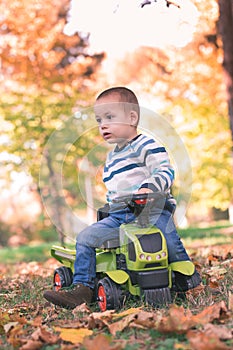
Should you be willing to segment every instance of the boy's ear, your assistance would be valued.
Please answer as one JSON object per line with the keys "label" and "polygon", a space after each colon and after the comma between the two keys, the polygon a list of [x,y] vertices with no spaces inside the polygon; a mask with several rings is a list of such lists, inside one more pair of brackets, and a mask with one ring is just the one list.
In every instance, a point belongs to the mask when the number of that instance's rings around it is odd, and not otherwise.
{"label": "boy's ear", "polygon": [[138,115],[136,111],[131,111],[130,114],[131,122],[131,126],[135,126],[135,128],[138,124]]}

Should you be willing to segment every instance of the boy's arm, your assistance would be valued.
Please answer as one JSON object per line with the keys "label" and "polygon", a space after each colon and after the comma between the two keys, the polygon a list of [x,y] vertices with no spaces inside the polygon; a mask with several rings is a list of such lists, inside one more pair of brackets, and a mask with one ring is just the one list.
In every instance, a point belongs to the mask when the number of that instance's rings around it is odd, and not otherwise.
{"label": "boy's arm", "polygon": [[[153,192],[169,192],[174,180],[174,170],[170,163],[168,155],[164,147],[159,147],[155,141],[153,146],[146,150],[145,154],[144,163],[146,167],[148,176],[145,179],[141,184],[139,191],[149,190]],[[144,192],[139,192],[142,193]]]}

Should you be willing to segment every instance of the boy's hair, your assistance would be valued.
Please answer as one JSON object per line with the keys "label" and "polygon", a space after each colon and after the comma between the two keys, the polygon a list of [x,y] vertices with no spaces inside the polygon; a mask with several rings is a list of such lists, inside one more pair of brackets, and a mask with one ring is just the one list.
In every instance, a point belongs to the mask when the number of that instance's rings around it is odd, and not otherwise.
{"label": "boy's hair", "polygon": [[116,87],[112,87],[103,91],[97,96],[96,101],[103,97],[108,96],[112,94],[116,94],[119,95],[120,99],[120,102],[124,102],[129,103],[131,104],[131,108],[138,114],[138,120],[140,116],[140,109],[139,105],[138,100],[134,92],[128,88],[120,86]]}

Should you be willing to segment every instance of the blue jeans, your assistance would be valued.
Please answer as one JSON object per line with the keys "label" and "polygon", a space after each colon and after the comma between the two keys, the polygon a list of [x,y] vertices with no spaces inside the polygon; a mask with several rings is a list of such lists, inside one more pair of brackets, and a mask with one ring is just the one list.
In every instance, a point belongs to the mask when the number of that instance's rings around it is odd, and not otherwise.
{"label": "blue jeans", "polygon": [[[128,223],[134,220],[135,217],[128,208],[126,209],[120,210],[110,214],[109,216],[93,224],[86,228],[77,235],[76,244],[76,257],[74,265],[74,275],[73,282],[74,284],[81,283],[86,286],[94,288],[96,273],[96,259],[95,248],[100,247],[104,241],[111,239],[118,238],[119,234],[119,226],[123,223]],[[190,260],[190,259],[180,239],[175,227],[172,215],[169,211],[164,210],[158,214],[156,211],[151,213],[150,219],[150,223],[156,225],[163,233],[166,239],[168,251],[169,261],[170,262]]]}

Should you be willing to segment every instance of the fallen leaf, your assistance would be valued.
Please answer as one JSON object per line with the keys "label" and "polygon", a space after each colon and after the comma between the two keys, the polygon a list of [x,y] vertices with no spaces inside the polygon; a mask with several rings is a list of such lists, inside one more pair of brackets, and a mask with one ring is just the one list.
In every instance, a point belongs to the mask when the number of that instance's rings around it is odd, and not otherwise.
{"label": "fallen leaf", "polygon": [[11,321],[10,317],[8,313],[9,312],[4,312],[0,311],[0,326],[2,326],[10,321]]}
{"label": "fallen leaf", "polygon": [[135,324],[142,326],[144,328],[153,328],[155,324],[155,322],[156,314],[153,312],[140,311],[137,315],[137,316],[134,322],[135,322]]}
{"label": "fallen leaf", "polygon": [[108,319],[112,319],[112,317],[115,312],[114,310],[107,310],[104,312],[94,312],[90,315],[94,318],[102,319],[106,318]]}
{"label": "fallen leaf", "polygon": [[11,329],[10,330],[7,334],[7,341],[15,348],[16,348],[22,345],[23,342],[21,338],[25,334],[25,330],[23,329],[23,325],[19,324],[17,325]]}
{"label": "fallen leaf", "polygon": [[187,299],[191,299],[191,298],[200,296],[205,289],[205,286],[202,284],[201,284],[196,287],[187,291],[186,294]]}
{"label": "fallen leaf", "polygon": [[91,339],[89,338],[85,338],[83,344],[86,350],[94,350],[92,349],[99,350],[120,350],[123,348],[121,344],[112,344],[111,346],[111,341],[112,341],[111,337],[102,334],[98,334],[95,338]]}
{"label": "fallen leaf", "polygon": [[187,332],[187,337],[190,343],[192,350],[230,350],[232,349],[225,344],[226,343],[221,342],[216,334],[212,334],[210,337],[210,334],[207,334],[203,331],[199,331],[191,330]]}
{"label": "fallen leaf", "polygon": [[131,308],[119,313],[115,313],[111,316],[113,316],[113,318],[117,318],[124,317],[131,314],[139,313],[141,310],[140,306],[139,308]]}
{"label": "fallen leaf", "polygon": [[210,279],[209,286],[209,287],[213,289],[218,288],[219,288],[219,284],[217,280],[215,279]]}
{"label": "fallen leaf", "polygon": [[21,346],[19,350],[37,350],[41,349],[44,344],[42,341],[37,340],[37,341],[30,339],[22,346]]}
{"label": "fallen leaf", "polygon": [[222,262],[221,261],[221,265],[225,265],[223,266],[227,265],[228,266],[229,264],[229,267],[233,267],[233,258],[229,259],[228,259]]}
{"label": "fallen leaf", "polygon": [[210,254],[207,258],[207,261],[210,266],[215,262],[218,262],[218,258],[215,256],[211,254],[211,256]]}
{"label": "fallen leaf", "polygon": [[195,321],[193,320],[193,316],[190,310],[189,309],[185,310],[183,306],[172,305],[169,310],[169,313],[167,317],[162,318],[160,322],[157,326],[159,331],[163,333],[171,332],[175,332],[181,334],[185,333],[188,330],[195,325]]}
{"label": "fallen leaf", "polygon": [[108,328],[110,332],[112,335],[116,335],[117,332],[121,332],[122,331],[127,327],[129,326],[130,322],[131,322],[136,319],[137,313],[133,313],[131,314],[130,314],[119,321],[113,323],[109,325],[108,324]]}
{"label": "fallen leaf", "polygon": [[218,276],[225,275],[227,272],[226,268],[217,266],[213,266],[215,267],[212,267],[204,272],[206,273],[206,274],[210,276],[216,276],[214,277]]}
{"label": "fallen leaf", "polygon": [[232,295],[231,291],[229,291],[228,296],[228,309],[232,311],[233,311],[233,293]]}
{"label": "fallen leaf", "polygon": [[5,333],[7,333],[13,328],[17,325],[18,325],[18,322],[10,322],[8,323],[3,326]]}
{"label": "fallen leaf", "polygon": [[37,327],[42,325],[43,316],[42,318],[42,316],[38,316],[31,322],[32,326]]}
{"label": "fallen leaf", "polygon": [[204,326],[204,330],[205,334],[212,336],[212,335],[217,334],[219,339],[224,340],[228,340],[233,338],[233,335],[231,330],[225,326],[219,325],[214,325],[209,323]]}
{"label": "fallen leaf", "polygon": [[46,328],[42,326],[40,327],[39,327],[32,333],[31,338],[34,340],[40,340],[47,344],[56,344],[59,339],[59,337],[50,332],[45,329]]}
{"label": "fallen leaf", "polygon": [[59,348],[59,350],[77,350],[77,348],[78,350],[77,345],[66,344],[64,345],[61,344]]}
{"label": "fallen leaf", "polygon": [[193,316],[193,319],[196,324],[200,324],[203,325],[211,322],[214,320],[218,320],[222,318],[227,317],[227,309],[225,304],[224,301],[221,301],[221,302],[214,304],[206,308],[201,312],[198,314]]}
{"label": "fallen leaf", "polygon": [[82,303],[84,304],[78,305],[74,310],[73,308],[72,313],[75,317],[77,314],[84,313],[90,314],[91,312],[90,308],[88,307],[86,303]]}
{"label": "fallen leaf", "polygon": [[108,326],[109,322],[111,322],[113,315],[115,311],[113,310],[108,310],[104,312],[95,312],[90,315],[88,319],[88,327],[91,329],[98,328],[96,329],[101,329],[105,327],[106,326]]}
{"label": "fallen leaf", "polygon": [[86,328],[82,328],[76,329],[72,328],[68,328],[54,327],[54,329],[58,332],[60,332],[60,337],[62,340],[70,342],[74,344],[81,343],[82,343],[84,338],[93,334],[93,331]]}

